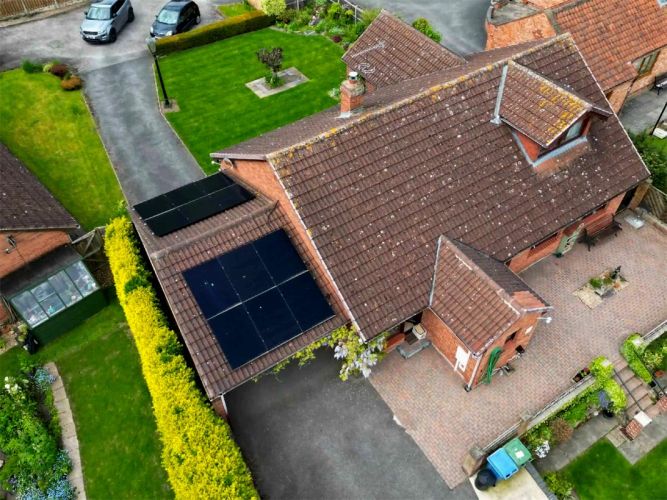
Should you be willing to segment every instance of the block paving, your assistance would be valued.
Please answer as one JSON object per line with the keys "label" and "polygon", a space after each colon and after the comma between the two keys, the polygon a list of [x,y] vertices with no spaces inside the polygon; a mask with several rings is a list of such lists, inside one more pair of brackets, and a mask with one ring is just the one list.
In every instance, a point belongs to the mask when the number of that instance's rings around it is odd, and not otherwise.
{"label": "block paving", "polygon": [[[370,381],[395,414],[396,418],[429,458],[451,489],[467,478],[461,466],[468,450],[476,445],[483,447],[519,421],[521,415],[536,413],[570,386],[574,375],[599,354],[614,360],[619,358],[619,345],[631,332],[646,332],[667,318],[667,235],[648,223],[637,231],[625,223],[622,214],[616,217],[622,223],[623,231],[600,242],[589,251],[581,243],[562,258],[547,257],[522,273],[522,278],[554,307],[551,324],[541,322],[524,356],[513,362],[515,371],[509,375],[497,374],[490,385],[481,386],[468,393],[464,391],[462,379],[454,373],[448,362],[432,347],[407,360],[394,351],[375,369]],[[619,265],[630,285],[592,311],[572,293],[592,276]]]}

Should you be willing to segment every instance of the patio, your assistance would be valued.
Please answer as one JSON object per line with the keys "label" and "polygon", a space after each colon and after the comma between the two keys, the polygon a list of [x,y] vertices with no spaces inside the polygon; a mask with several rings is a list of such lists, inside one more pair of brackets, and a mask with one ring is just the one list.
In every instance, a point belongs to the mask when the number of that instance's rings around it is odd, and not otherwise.
{"label": "patio", "polygon": [[[619,118],[623,126],[632,133],[639,133],[649,128],[654,126],[667,100],[667,92],[662,92],[659,96],[656,91],[649,90],[642,93],[627,100],[619,114]],[[667,115],[662,117],[667,120]]]}
{"label": "patio", "polygon": [[[462,382],[445,359],[431,347],[408,361],[393,352],[374,371],[370,381],[405,428],[431,461],[451,488],[467,479],[461,465],[468,450],[474,446],[485,446],[518,421],[524,413],[534,414],[570,386],[572,377],[595,357],[602,354],[617,359],[619,343],[633,331],[646,332],[667,317],[667,282],[664,271],[664,261],[667,254],[667,235],[648,223],[638,231],[629,226],[620,214],[617,218],[624,228],[617,236],[601,241],[588,252],[584,244],[579,244],[563,258],[548,257],[522,273],[522,278],[554,307],[551,324],[542,322],[524,357],[514,362],[515,371],[509,375],[496,375],[490,385],[478,387],[468,394],[464,391]],[[620,264],[629,286],[591,310],[572,293],[591,277]]]}

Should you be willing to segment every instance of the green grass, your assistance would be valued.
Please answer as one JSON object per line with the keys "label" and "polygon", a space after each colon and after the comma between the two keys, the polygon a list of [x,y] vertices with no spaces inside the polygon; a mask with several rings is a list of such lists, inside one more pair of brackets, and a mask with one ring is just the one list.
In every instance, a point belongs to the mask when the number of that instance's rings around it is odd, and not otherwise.
{"label": "green grass", "polygon": [[[345,66],[341,60],[342,49],[328,39],[318,36],[306,36],[265,29],[167,56],[160,63],[169,96],[177,100],[181,111],[167,114],[169,120],[204,170],[210,173],[217,169],[211,165],[209,154],[292,122],[330,107],[336,103],[327,93],[331,88],[338,87],[345,75]],[[262,48],[282,47],[284,56],[283,68],[297,67],[310,81],[286,91],[260,100],[244,83],[263,77],[268,71],[257,59],[256,52]]]}
{"label": "green grass", "polygon": [[[41,349],[34,357],[39,364],[54,360],[64,381],[76,425],[82,461],[86,495],[91,499],[129,498],[136,499],[173,498],[160,462],[161,448],[152,411],[150,397],[141,373],[138,355],[118,302],[114,302],[80,326]],[[18,373],[19,359],[28,355],[22,348],[15,348],[0,356],[0,377]]]}
{"label": "green grass", "polygon": [[246,13],[254,10],[254,8],[248,4],[241,2],[238,3],[224,4],[219,6],[218,9],[219,11],[225,18],[232,17]]}
{"label": "green grass", "polygon": [[595,499],[604,500],[647,500],[667,498],[667,484],[665,480],[665,472],[667,468],[667,439],[660,444],[633,466],[624,457],[608,440],[604,439],[597,443],[563,470],[566,476],[575,486],[576,492],[581,500]]}
{"label": "green grass", "polygon": [[116,209],[122,197],[118,183],[82,95],[81,91],[66,92],[61,89],[57,78],[49,74],[28,74],[18,69],[0,74],[0,140],[23,162],[86,229],[105,224]]}

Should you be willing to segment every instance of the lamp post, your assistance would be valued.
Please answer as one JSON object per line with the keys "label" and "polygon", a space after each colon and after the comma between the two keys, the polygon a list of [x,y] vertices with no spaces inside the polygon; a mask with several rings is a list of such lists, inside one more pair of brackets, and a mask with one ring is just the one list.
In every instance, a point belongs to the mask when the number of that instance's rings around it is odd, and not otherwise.
{"label": "lamp post", "polygon": [[651,136],[655,130],[658,126],[666,109],[667,109],[667,101],[666,101],[660,114],[656,122],[651,131]]}
{"label": "lamp post", "polygon": [[156,42],[153,37],[146,37],[146,43],[148,48],[153,57],[164,98],[164,104],[167,108],[171,106],[166,90],[160,68],[158,60]]}

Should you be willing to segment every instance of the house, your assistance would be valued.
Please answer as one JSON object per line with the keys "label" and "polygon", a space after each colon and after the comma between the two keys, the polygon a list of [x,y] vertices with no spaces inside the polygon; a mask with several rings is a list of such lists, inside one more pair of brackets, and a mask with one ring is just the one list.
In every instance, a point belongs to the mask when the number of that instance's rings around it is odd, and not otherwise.
{"label": "house", "polygon": [[[224,394],[341,325],[352,324],[364,341],[386,332],[403,334],[418,323],[462,380],[462,388],[472,389],[515,356],[529,353],[529,340],[539,332],[539,321],[549,321],[550,306],[516,274],[551,253],[565,256],[580,234],[610,225],[619,207],[636,204],[642,193],[636,189],[649,175],[569,34],[462,57],[439,46],[384,10],[343,57],[350,75],[341,85],[341,104],[333,108],[211,155],[222,167],[205,188],[202,181],[137,205],[132,217],[210,400],[224,402]],[[276,261],[289,269],[296,260],[303,263],[284,273],[289,281],[300,272],[310,275],[302,294],[283,288],[284,278],[275,276]],[[301,317],[309,310],[317,310],[304,327]],[[204,200],[215,198],[217,209]]]}
{"label": "house", "polygon": [[97,283],[79,254],[71,245],[72,237],[80,228],[78,223],[52,195],[4,145],[0,145],[0,324],[19,319],[24,320],[38,342],[45,343],[72,327],[106,304],[104,297]]}
{"label": "house", "polygon": [[667,73],[667,2],[660,0],[505,0],[492,3],[486,18],[487,49],[491,49],[567,33],[571,34],[615,112],[619,111],[627,98],[652,86],[656,76]]}

